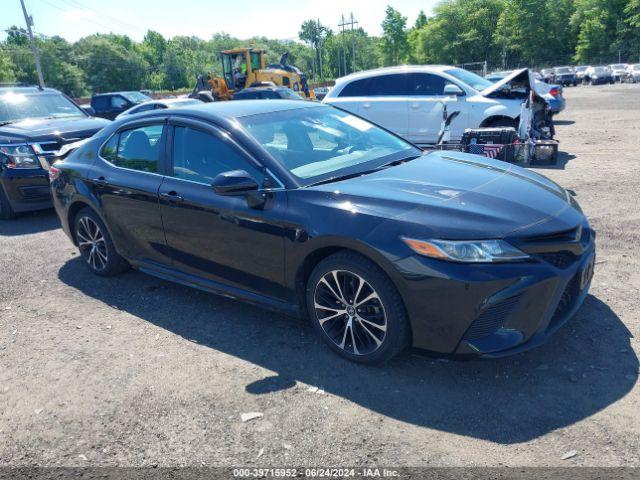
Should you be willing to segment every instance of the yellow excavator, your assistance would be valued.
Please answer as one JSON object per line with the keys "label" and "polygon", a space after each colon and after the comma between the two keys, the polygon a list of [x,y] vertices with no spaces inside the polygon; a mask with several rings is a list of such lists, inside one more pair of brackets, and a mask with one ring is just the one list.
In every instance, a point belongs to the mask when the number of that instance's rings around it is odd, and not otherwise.
{"label": "yellow excavator", "polygon": [[266,65],[265,58],[266,50],[250,48],[239,48],[220,52],[223,75],[222,77],[215,76],[210,73],[205,76],[198,76],[193,92],[190,96],[207,102],[214,101],[232,100],[234,93],[247,87],[272,86],[281,86],[290,88],[309,100],[315,99],[313,92],[309,88],[307,77],[299,68],[288,64],[288,52],[282,55],[279,63]]}

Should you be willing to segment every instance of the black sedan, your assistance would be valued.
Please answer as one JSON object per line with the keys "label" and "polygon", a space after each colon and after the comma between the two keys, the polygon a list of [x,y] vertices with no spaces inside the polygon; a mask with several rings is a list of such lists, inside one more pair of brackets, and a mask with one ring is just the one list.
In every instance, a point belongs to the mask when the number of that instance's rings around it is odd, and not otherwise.
{"label": "black sedan", "polygon": [[299,101],[247,101],[213,103],[179,109],[158,111],[115,122],[50,171],[55,207],[66,233],[79,248],[86,265],[98,275],[110,276],[132,267],[157,276],[202,289],[308,317],[327,345],[350,360],[372,363],[387,360],[409,345],[443,354],[501,356],[525,350],[543,342],[576,312],[587,294],[594,266],[595,234],[571,194],[545,177],[506,163],[463,153],[422,151],[398,137],[358,117],[329,106]]}

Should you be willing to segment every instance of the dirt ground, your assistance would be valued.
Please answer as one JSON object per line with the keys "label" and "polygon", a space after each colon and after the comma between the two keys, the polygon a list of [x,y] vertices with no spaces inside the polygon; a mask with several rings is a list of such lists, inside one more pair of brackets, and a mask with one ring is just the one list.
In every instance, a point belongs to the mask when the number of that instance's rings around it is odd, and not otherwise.
{"label": "dirt ground", "polygon": [[[0,224],[0,466],[105,466],[109,465],[208,466],[373,466],[474,466],[640,466],[640,389],[638,385],[640,317],[640,85],[566,88],[568,107],[557,119],[564,166],[540,171],[574,192],[598,234],[598,261],[590,296],[578,313],[546,346],[507,359],[459,362],[438,360],[409,352],[384,367],[363,367],[341,360],[318,340],[309,326],[294,319],[132,272],[113,279],[98,278],[87,271],[50,210]],[[244,423],[241,413],[260,412],[263,416]],[[573,449],[578,453],[565,461],[560,458]]]}

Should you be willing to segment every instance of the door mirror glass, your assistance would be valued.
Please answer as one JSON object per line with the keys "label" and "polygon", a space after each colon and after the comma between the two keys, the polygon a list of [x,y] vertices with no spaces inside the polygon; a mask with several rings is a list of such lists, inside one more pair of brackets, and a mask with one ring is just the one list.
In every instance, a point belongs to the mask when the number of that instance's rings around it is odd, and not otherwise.
{"label": "door mirror glass", "polygon": [[212,183],[212,187],[215,192],[220,195],[241,195],[258,190],[259,186],[257,182],[244,170],[234,170],[232,171],[222,172],[215,177]]}
{"label": "door mirror glass", "polygon": [[454,96],[464,96],[465,94],[463,90],[457,85],[453,84],[449,83],[451,84],[447,84],[444,88],[444,93],[445,95]]}

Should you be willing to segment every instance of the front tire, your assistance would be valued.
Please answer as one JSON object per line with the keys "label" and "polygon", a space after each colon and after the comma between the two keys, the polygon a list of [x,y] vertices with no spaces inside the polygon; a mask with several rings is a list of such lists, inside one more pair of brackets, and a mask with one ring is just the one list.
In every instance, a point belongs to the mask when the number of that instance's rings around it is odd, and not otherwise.
{"label": "front tire", "polygon": [[92,210],[88,208],[83,208],[76,216],[74,222],[74,232],[76,241],[81,255],[89,269],[94,273],[101,276],[112,276],[123,272],[127,270],[129,266],[125,259],[118,254],[108,232],[107,228],[97,214]]}
{"label": "front tire", "polygon": [[408,345],[410,338],[409,323],[402,299],[389,278],[377,265],[361,255],[350,252],[340,252],[326,258],[315,267],[307,281],[306,300],[308,315],[314,327],[328,346],[343,357],[351,361],[366,364],[377,364],[387,361],[399,353]]}

